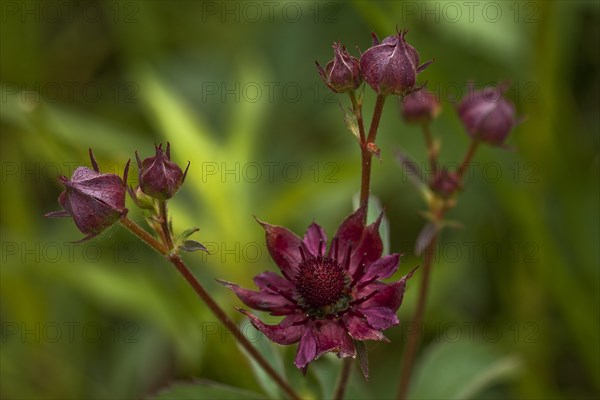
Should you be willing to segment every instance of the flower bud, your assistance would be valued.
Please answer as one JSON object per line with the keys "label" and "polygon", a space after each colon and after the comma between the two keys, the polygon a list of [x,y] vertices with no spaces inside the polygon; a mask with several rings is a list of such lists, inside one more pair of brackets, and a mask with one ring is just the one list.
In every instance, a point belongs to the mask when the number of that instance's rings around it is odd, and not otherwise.
{"label": "flower bud", "polygon": [[156,152],[155,156],[146,158],[142,162],[137,153],[135,153],[139,170],[139,186],[144,193],[154,198],[161,200],[166,200],[174,196],[177,191],[183,183],[189,167],[189,163],[184,173],[177,164],[170,161],[170,144],[167,143],[166,153],[162,149],[162,145],[155,146]]}
{"label": "flower bud", "polygon": [[401,103],[402,116],[407,123],[423,124],[424,123],[430,122],[435,119],[441,110],[441,106],[435,97],[424,88],[402,98]]}
{"label": "flower bud", "polygon": [[361,84],[362,80],[360,73],[360,68],[358,59],[349,55],[345,48],[338,43],[333,43],[334,53],[334,59],[328,63],[324,70],[318,62],[315,62],[319,73],[327,86],[333,91],[337,93],[344,93],[356,89]]}
{"label": "flower bud", "polygon": [[102,174],[90,148],[89,152],[93,170],[85,167],[78,167],[70,180],[63,176],[58,179],[66,187],[59,197],[59,203],[64,210],[48,213],[45,217],[72,217],[79,230],[87,236],[80,241],[87,240],[97,235],[116,222],[129,211],[125,208],[126,183],[129,166],[129,160],[125,168],[123,179],[114,174]]}
{"label": "flower bud", "polygon": [[445,168],[437,170],[431,184],[431,188],[437,193],[441,195],[445,198],[449,197],[451,195],[459,189],[460,189],[460,181],[457,173],[450,171]]}
{"label": "flower bud", "polygon": [[405,37],[407,31],[403,30],[393,36],[389,36],[380,43],[376,35],[373,32],[373,46],[360,56],[360,68],[365,80],[378,94],[387,95],[407,95],[420,88],[415,88],[417,74],[423,71],[433,60],[428,61],[419,66],[419,56],[416,50],[406,42]]}
{"label": "flower bud", "polygon": [[511,130],[516,124],[515,107],[502,96],[505,87],[489,87],[482,90],[471,92],[466,98],[462,100],[458,107],[458,113],[469,135],[473,138],[495,145],[501,145],[507,137]]}

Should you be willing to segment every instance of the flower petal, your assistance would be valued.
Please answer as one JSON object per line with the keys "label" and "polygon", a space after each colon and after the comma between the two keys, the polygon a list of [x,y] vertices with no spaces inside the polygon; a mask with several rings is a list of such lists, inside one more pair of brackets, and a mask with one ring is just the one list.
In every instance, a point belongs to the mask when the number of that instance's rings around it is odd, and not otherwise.
{"label": "flower petal", "polygon": [[349,316],[345,322],[349,334],[353,339],[358,340],[376,340],[387,341],[387,340],[380,330],[376,329],[369,325],[365,319],[357,316]]}
{"label": "flower petal", "polygon": [[366,227],[363,231],[359,242],[354,250],[349,268],[349,273],[354,274],[362,261],[367,265],[376,261],[381,257],[383,250],[383,245],[379,231],[379,227],[383,216],[383,211],[374,223]]}
{"label": "flower petal", "polygon": [[305,234],[304,239],[304,243],[313,256],[318,256],[323,254],[326,248],[327,240],[325,233],[322,227],[316,223],[313,222],[308,228]]}
{"label": "flower petal", "polygon": [[258,288],[262,290],[267,291],[274,293],[283,292],[286,294],[292,295],[293,291],[293,287],[290,281],[283,277],[271,271],[266,271],[254,277],[254,282]]}
{"label": "flower petal", "polygon": [[259,310],[268,311],[274,314],[282,315],[291,314],[297,306],[281,295],[270,291],[254,291],[242,288],[235,284],[221,280],[216,280],[233,291],[241,301],[249,307]]}
{"label": "flower petal", "polygon": [[237,309],[243,314],[248,317],[253,326],[264,334],[267,338],[276,343],[282,345],[288,345],[297,342],[302,336],[302,334],[305,329],[305,325],[299,324],[305,317],[301,314],[297,314],[291,315],[285,318],[277,325],[268,325],[262,322],[259,318],[245,310],[241,309]]}
{"label": "flower petal", "polygon": [[395,311],[397,311],[401,304],[406,287],[406,281],[414,274],[415,268],[405,276],[398,281],[388,284],[380,282],[374,282],[363,288],[358,292],[357,297],[360,298],[366,296],[375,291],[376,293],[372,298],[361,304],[359,308],[380,307],[385,307]]}
{"label": "flower petal", "polygon": [[379,280],[389,278],[397,270],[400,254],[392,254],[383,257],[372,263],[367,265],[363,275],[358,282],[365,282],[370,280],[375,279]]}
{"label": "flower petal", "polygon": [[399,324],[398,318],[394,310],[384,307],[373,307],[369,308],[363,308],[359,310],[365,317],[369,325],[376,329],[380,330],[384,330],[392,326]]}
{"label": "flower petal", "polygon": [[334,237],[334,239],[337,243],[336,251],[341,260],[346,253],[348,245],[352,245],[355,248],[363,234],[365,228],[366,212],[366,208],[364,204],[343,221]]}
{"label": "flower petal", "polygon": [[355,357],[356,351],[351,338],[346,331],[346,329],[337,321],[318,321],[314,326],[313,330],[317,343],[317,354],[315,358],[317,358],[326,353],[331,351],[336,352],[339,358],[350,357]]}
{"label": "flower petal", "polygon": [[272,225],[261,221],[257,219],[257,222],[262,225],[266,233],[266,243],[270,254],[274,261],[280,268],[284,276],[290,280],[296,275],[296,267],[301,261],[301,257],[299,248],[303,245],[302,239],[284,227]]}
{"label": "flower petal", "polygon": [[297,351],[296,357],[294,363],[299,369],[303,369],[312,361],[316,358],[317,345],[315,336],[312,329],[308,327],[304,332],[300,341]]}

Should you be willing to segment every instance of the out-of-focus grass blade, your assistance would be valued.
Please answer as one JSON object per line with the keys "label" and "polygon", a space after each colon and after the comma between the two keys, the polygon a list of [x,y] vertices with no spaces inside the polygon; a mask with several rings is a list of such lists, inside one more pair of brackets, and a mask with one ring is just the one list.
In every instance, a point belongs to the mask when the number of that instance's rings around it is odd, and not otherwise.
{"label": "out-of-focus grass blade", "polygon": [[199,380],[189,383],[174,383],[153,396],[150,396],[149,399],[158,400],[212,400],[216,399],[223,400],[257,400],[264,399],[263,395],[255,393],[242,389],[206,380]]}
{"label": "out-of-focus grass blade", "polygon": [[[241,332],[254,344],[257,349],[276,370],[276,371],[284,372],[284,366],[282,358],[279,352],[271,342],[260,332],[253,327],[247,319],[244,319],[240,325]],[[256,378],[263,389],[272,399],[277,399],[283,396],[277,385],[245,350],[239,343],[238,347],[246,357],[252,366],[252,370]]]}
{"label": "out-of-focus grass blade", "polygon": [[518,374],[521,367],[521,359],[514,355],[498,356],[494,348],[489,345],[462,340],[457,342],[445,342],[433,345],[418,360],[415,372],[412,379],[408,397],[412,399],[430,399],[434,398],[455,399],[476,398],[495,384],[512,379]]}

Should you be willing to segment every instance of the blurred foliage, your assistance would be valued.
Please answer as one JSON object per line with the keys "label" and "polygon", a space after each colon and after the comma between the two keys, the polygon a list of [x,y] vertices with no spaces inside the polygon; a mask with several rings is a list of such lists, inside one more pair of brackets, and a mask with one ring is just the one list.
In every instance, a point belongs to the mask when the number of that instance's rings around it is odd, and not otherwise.
{"label": "blurred foliage", "polygon": [[[526,120],[510,140],[516,152],[484,147],[467,190],[449,217],[463,222],[465,229],[444,231],[427,309],[425,346],[411,390],[416,398],[594,398],[600,393],[599,306],[599,72],[600,13],[598,1],[476,2],[471,14],[467,2],[274,2],[272,11],[260,2],[145,1],[68,2],[4,1],[0,18],[1,142],[2,168],[0,230],[2,234],[0,396],[4,398],[166,398],[163,389],[178,380],[190,382],[199,377],[204,388],[180,386],[170,397],[251,398],[275,393],[268,382],[257,383],[244,356],[172,267],[118,226],[87,243],[69,244],[81,237],[71,220],[45,220],[41,215],[58,207],[56,178],[87,162],[87,149],[92,146],[104,171],[121,171],[135,149],[143,156],[151,153],[155,142],[171,141],[174,161],[192,163],[186,184],[171,204],[176,233],[198,225],[197,237],[213,255],[187,255],[195,273],[232,316],[237,299],[213,281],[217,277],[250,286],[253,274],[275,268],[264,247],[263,233],[252,216],[302,232],[314,218],[331,234],[351,209],[359,178],[359,153],[338,105],[349,106],[346,98],[330,95],[314,70],[314,60],[329,61],[333,40],[366,50],[372,29],[384,37],[405,26],[422,59],[437,59],[421,77],[443,100],[444,112],[431,128],[443,141],[442,160],[457,162],[468,141],[452,108],[470,79],[479,86],[505,80],[514,82],[508,94]],[[374,163],[372,190],[385,208],[389,222],[390,249],[405,253],[398,277],[420,263],[411,250],[424,222],[417,212],[425,207],[392,156],[398,146],[419,160],[426,160],[420,130],[402,124],[394,101],[387,102],[377,143],[382,150],[382,163]],[[368,343],[372,379],[364,383],[357,369],[348,392],[349,398],[382,398],[394,396],[403,341],[408,324],[387,331],[391,343]],[[313,398],[330,396],[339,361],[329,356],[313,364],[306,379],[291,364],[295,348],[279,348],[287,374],[302,393]],[[411,282],[399,318],[407,322],[414,308],[419,274]],[[375,98],[365,91],[366,120]],[[132,209],[133,218],[142,222],[142,214]]]}

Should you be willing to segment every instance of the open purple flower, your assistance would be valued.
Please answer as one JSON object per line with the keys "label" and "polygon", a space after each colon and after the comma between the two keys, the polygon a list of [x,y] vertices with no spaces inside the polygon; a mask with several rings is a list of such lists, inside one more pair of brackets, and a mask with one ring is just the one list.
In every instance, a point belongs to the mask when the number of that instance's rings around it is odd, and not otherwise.
{"label": "open purple flower", "polygon": [[275,226],[259,221],[265,230],[267,246],[272,257],[281,270],[283,276],[270,272],[261,273],[253,279],[260,291],[247,290],[229,282],[221,282],[228,287],[249,307],[285,317],[278,325],[267,325],[254,315],[244,310],[239,310],[248,317],[253,325],[271,340],[283,346],[300,342],[294,364],[302,370],[311,362],[327,352],[335,352],[340,357],[356,357],[356,350],[353,340],[387,340],[381,331],[399,323],[396,313],[402,301],[407,279],[412,276],[412,272],[395,282],[385,283],[380,281],[389,277],[397,270],[400,254],[393,254],[382,257],[383,247],[379,231],[381,216],[372,225],[364,226],[366,208],[362,206],[342,223],[333,239],[327,253],[325,232],[317,223],[311,223],[303,239],[283,227]]}

